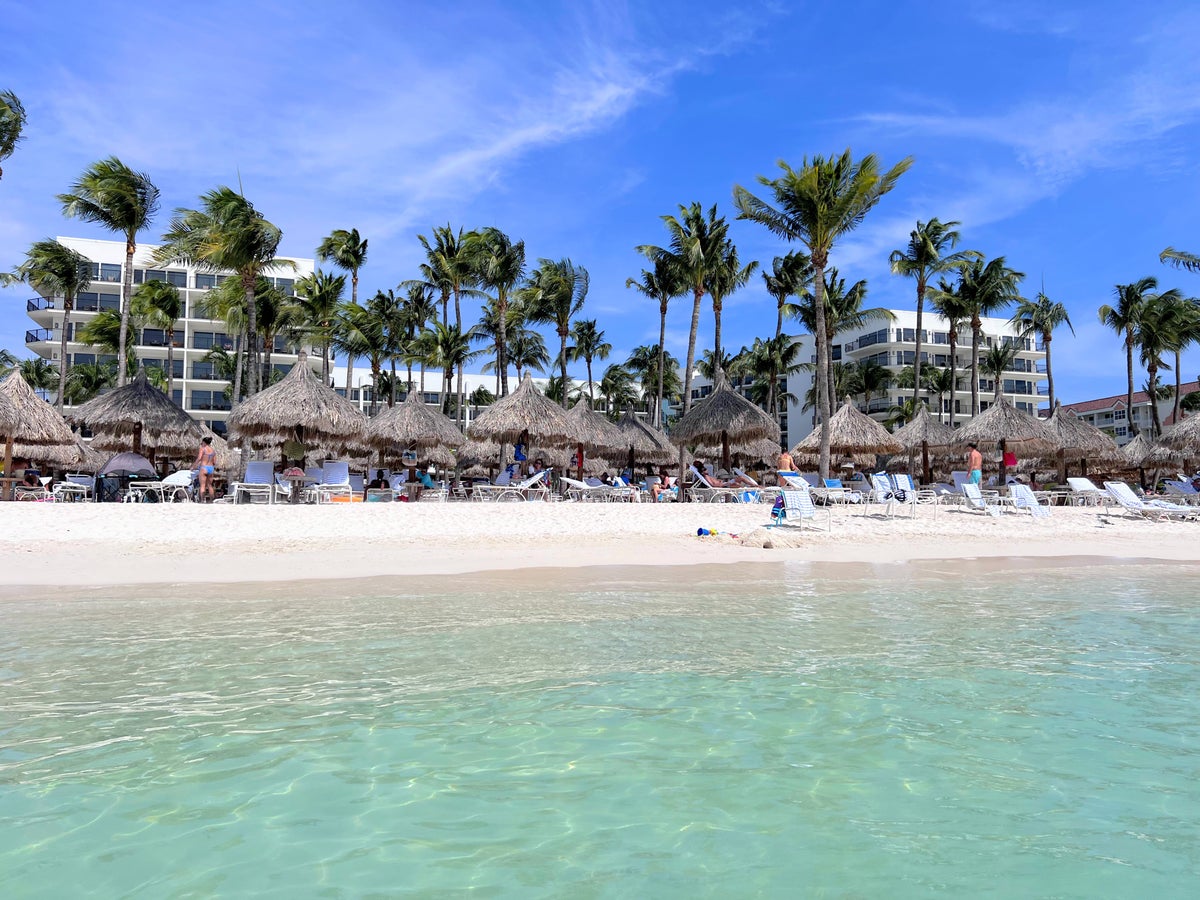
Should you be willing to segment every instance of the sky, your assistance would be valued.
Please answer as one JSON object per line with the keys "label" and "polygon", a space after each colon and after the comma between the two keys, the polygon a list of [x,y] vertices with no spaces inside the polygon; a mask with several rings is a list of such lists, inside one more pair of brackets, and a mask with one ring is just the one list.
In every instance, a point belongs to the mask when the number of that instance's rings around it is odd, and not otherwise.
{"label": "sky", "polygon": [[[1099,325],[1096,311],[1117,285],[1150,275],[1190,296],[1200,295],[1200,276],[1162,266],[1157,254],[1168,245],[1200,253],[1200,53],[1200,6],[1189,2],[863,2],[852,5],[810,2],[467,2],[450,4],[342,1],[336,9],[307,0],[189,4],[0,0],[5,52],[0,88],[16,91],[28,113],[27,137],[6,162],[0,187],[0,269],[16,266],[31,242],[50,236],[110,237],[99,228],[63,218],[56,200],[91,162],[112,154],[149,175],[162,191],[162,213],[141,240],[157,241],[175,208],[196,206],[198,195],[221,184],[237,187],[284,233],[280,254],[307,258],[332,229],[356,227],[370,241],[359,297],[416,276],[422,253],[416,237],[437,225],[499,228],[525,243],[529,260],[569,258],[591,272],[584,316],[597,319],[619,363],[638,345],[658,342],[658,308],[624,286],[646,265],[635,246],[667,243],[661,218],[696,200],[734,219],[733,186],[762,190],[756,179],[815,155],[874,153],[886,168],[910,154],[915,163],[858,228],[835,246],[830,260],[848,280],[867,279],[869,306],[914,309],[914,282],[890,274],[887,260],[919,219],[960,220],[963,244],[1027,274],[1022,293],[1042,291],[1067,306],[1074,328],[1053,342],[1056,393],[1066,402],[1124,392],[1124,360],[1119,338]],[[774,332],[774,305],[757,278],[725,303],[723,342],[729,351]],[[26,287],[0,290],[0,346],[24,356]],[[730,231],[743,260],[770,261],[791,248],[753,223],[734,220]],[[684,358],[691,300],[677,300],[669,312],[667,347]],[[712,346],[713,321],[710,308],[701,317],[699,350]],[[1185,381],[1200,374],[1200,350],[1184,355]]]}

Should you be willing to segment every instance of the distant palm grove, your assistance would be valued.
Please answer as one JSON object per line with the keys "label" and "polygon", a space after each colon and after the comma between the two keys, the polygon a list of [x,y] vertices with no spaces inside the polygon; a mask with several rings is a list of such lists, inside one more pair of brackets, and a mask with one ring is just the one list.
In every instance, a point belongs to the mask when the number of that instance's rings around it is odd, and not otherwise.
{"label": "distant palm grove", "polygon": [[[443,374],[441,402],[446,413],[461,416],[465,403],[485,406],[528,372],[549,374],[548,395],[564,406],[579,397],[613,415],[641,401],[659,427],[691,407],[693,374],[740,377],[751,399],[777,418],[791,399],[815,409],[821,435],[820,471],[829,470],[829,418],[840,396],[877,393],[898,377],[878,364],[843,365],[831,353],[837,335],[887,311],[863,307],[868,284],[849,280],[836,266],[837,246],[895,186],[914,161],[909,157],[885,170],[873,154],[854,159],[849,150],[833,157],[814,156],[757,178],[759,193],[736,184],[731,200],[736,218],[757,223],[782,240],[781,253],[768,263],[741,259],[719,207],[693,202],[663,216],[659,242],[635,245],[643,266],[624,283],[647,317],[656,315],[659,340],[600,370],[613,351],[599,322],[585,313],[590,283],[587,267],[571,259],[538,258],[527,254],[525,243],[494,227],[467,229],[446,223],[417,236],[424,258],[409,280],[360,293],[360,273],[368,261],[368,239],[353,228],[336,228],[316,247],[317,270],[295,282],[290,296],[266,277],[293,265],[276,255],[284,232],[240,192],[221,185],[200,196],[194,208],[175,209],[152,256],[156,263],[178,262],[228,276],[208,293],[202,313],[225,322],[235,347],[209,353],[234,403],[257,392],[275,376],[269,356],[277,338],[320,348],[322,374],[328,379],[336,355],[346,362],[348,389],[357,360],[371,367],[374,404],[395,402],[428,367]],[[1072,326],[1065,306],[1039,291],[1030,299],[1020,293],[1024,277],[1002,257],[960,248],[959,222],[916,221],[906,244],[889,254],[892,273],[913,280],[917,320],[914,365],[898,374],[899,386],[913,393],[888,416],[892,426],[909,421],[922,406],[969,382],[972,414],[980,412],[979,373],[1003,372],[1005,347],[982,353],[981,318],[1007,311],[1020,334],[1036,337],[1045,348],[1050,406],[1055,400],[1050,348],[1055,330]],[[134,288],[132,263],[140,236],[159,222],[159,191],[149,176],[110,156],[91,165],[57,199],[64,216],[99,225],[127,243],[120,309],[103,312],[81,329],[78,339],[104,348],[124,364],[84,363],[70,369],[0,351],[0,370],[19,367],[34,387],[54,393],[58,404],[78,403],[128,379],[136,367],[129,330],[149,326],[171,332],[182,312],[175,287],[152,281]],[[1146,390],[1159,397],[1161,372],[1174,371],[1176,416],[1179,412],[1180,354],[1200,338],[1200,303],[1146,276],[1113,289],[1113,301],[1098,310],[1100,321],[1114,332],[1124,352],[1129,406],[1135,386],[1135,358],[1147,374]],[[62,361],[73,302],[91,281],[91,261],[53,240],[38,240],[4,278],[63,300]],[[775,302],[775,315],[752,345],[727,354],[721,338],[725,301],[757,278]],[[924,363],[922,321],[926,308],[949,322],[950,366],[944,370]],[[27,119],[18,97],[0,91],[0,163],[14,155]],[[672,311],[691,321],[683,363],[663,348]],[[496,376],[495,392],[480,389],[464,397],[463,369],[476,360]],[[778,385],[803,367],[813,371],[813,388],[805,398],[786,397]],[[1200,271],[1200,256],[1167,247],[1160,260],[1190,272]],[[790,324],[814,336],[816,363],[800,360]],[[706,302],[714,315],[715,331],[700,349],[699,320]],[[971,349],[962,373],[956,354],[961,330]],[[587,379],[576,385],[567,374],[568,363],[583,364]],[[169,393],[173,366],[152,373]]]}

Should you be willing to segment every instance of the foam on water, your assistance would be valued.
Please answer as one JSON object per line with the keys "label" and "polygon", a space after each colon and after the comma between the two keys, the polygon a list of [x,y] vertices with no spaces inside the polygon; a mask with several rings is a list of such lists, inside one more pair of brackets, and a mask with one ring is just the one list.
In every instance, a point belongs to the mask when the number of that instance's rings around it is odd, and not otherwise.
{"label": "foam on water", "polygon": [[317,585],[179,597],[102,591],[3,601],[0,665],[0,886],[5,896],[135,896],[372,894],[531,896],[1062,896],[1190,896],[1200,872],[1200,731],[1194,711],[1200,643],[1194,566],[952,566],[932,564],[854,570],[775,566],[505,574],[434,581],[410,591],[394,585]]}

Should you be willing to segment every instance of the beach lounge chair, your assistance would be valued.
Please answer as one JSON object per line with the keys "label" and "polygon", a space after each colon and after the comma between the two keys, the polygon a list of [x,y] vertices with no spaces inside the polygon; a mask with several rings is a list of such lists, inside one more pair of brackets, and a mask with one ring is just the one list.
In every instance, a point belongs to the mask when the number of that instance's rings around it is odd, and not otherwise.
{"label": "beach lounge chair", "polygon": [[692,480],[688,487],[689,495],[693,502],[739,502],[739,492],[736,488],[716,487],[710,484],[692,464],[688,469],[692,476]]}
{"label": "beach lounge chair", "polygon": [[273,502],[278,488],[275,481],[274,464],[269,460],[254,460],[247,462],[245,475],[242,481],[233,483],[230,487],[233,494],[234,502]]}
{"label": "beach lounge chair", "polygon": [[823,497],[827,502],[836,503],[863,503],[863,496],[861,492],[846,487],[840,478],[825,478],[823,482],[823,486],[814,490],[814,494],[819,497]]}
{"label": "beach lounge chair", "polygon": [[93,496],[95,480],[94,476],[78,473],[68,473],[65,480],[55,485],[52,490],[55,499],[62,502],[74,502],[91,500]]}
{"label": "beach lounge chair", "polygon": [[191,470],[180,470],[173,473],[162,480],[164,501],[170,503],[185,503],[194,501],[193,491],[196,484],[197,474]]}
{"label": "beach lounge chair", "polygon": [[999,517],[1002,511],[1002,507],[999,501],[1000,498],[990,495],[985,498],[978,485],[966,481],[962,486],[962,491],[967,509],[973,512],[980,512],[995,517]]}
{"label": "beach lounge chair", "polygon": [[1086,505],[1090,506],[1099,505],[1107,495],[1093,484],[1087,477],[1069,477],[1067,481],[1072,493],[1073,505]]}
{"label": "beach lounge chair", "polygon": [[1185,477],[1177,481],[1168,480],[1163,483],[1168,494],[1175,498],[1177,502],[1193,505],[1200,505],[1200,493]]}
{"label": "beach lounge chair", "polygon": [[322,474],[321,481],[314,486],[318,503],[331,502],[336,499],[346,503],[353,500],[353,491],[350,479],[349,462],[344,460],[326,460],[321,470]]}
{"label": "beach lounge chair", "polygon": [[873,474],[869,476],[870,489],[864,496],[863,510],[865,514],[870,504],[885,504],[884,514],[890,517],[894,514],[894,508],[897,501],[896,492],[893,485],[885,474]]}
{"label": "beach lounge chair", "polygon": [[[749,492],[743,490],[743,502],[773,502],[778,497],[780,490],[777,486],[762,486],[753,478],[739,468],[733,468],[733,473],[750,487]],[[755,495],[753,501],[746,498],[751,494]]]}
{"label": "beach lounge chair", "polygon": [[910,505],[911,515],[915,517],[917,505],[932,505],[935,517],[941,498],[939,492],[930,488],[917,488],[911,476],[907,474],[896,474],[891,476],[898,492],[897,501]]}
{"label": "beach lounge chair", "polygon": [[473,490],[473,498],[480,501],[499,502],[519,502],[529,500],[545,500],[549,498],[550,492],[546,482],[550,476],[550,468],[529,477],[523,481],[508,480],[506,484],[500,484],[498,478],[496,484],[476,484]]}
{"label": "beach lounge chair", "polygon": [[1112,498],[1131,516],[1154,520],[1165,519],[1192,519],[1198,516],[1200,512],[1197,508],[1158,500],[1145,501],[1138,497],[1126,483],[1109,481],[1104,483],[1105,489]]}
{"label": "beach lounge chair", "polygon": [[[805,521],[815,521],[818,512],[812,501],[811,493],[806,483],[804,489],[794,489],[790,486],[781,490],[780,500],[772,510],[772,523],[767,527],[773,527],[785,524],[797,524],[802,531]],[[831,527],[831,509],[826,507],[827,527]]]}
{"label": "beach lounge chair", "polygon": [[1049,518],[1051,514],[1049,507],[1041,504],[1030,487],[1020,483],[1010,485],[1009,489],[1015,508],[1028,510],[1033,518]]}
{"label": "beach lounge chair", "polygon": [[602,502],[611,499],[612,491],[611,487],[602,483],[597,485],[591,485],[586,482],[560,475],[561,490],[566,499],[579,502]]}

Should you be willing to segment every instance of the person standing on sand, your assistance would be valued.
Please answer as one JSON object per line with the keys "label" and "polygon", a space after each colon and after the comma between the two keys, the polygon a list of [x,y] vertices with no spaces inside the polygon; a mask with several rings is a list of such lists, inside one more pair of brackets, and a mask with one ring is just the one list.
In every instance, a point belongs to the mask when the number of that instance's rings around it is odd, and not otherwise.
{"label": "person standing on sand", "polygon": [[202,440],[194,465],[198,471],[199,483],[199,501],[203,504],[206,492],[209,497],[209,502],[215,501],[214,477],[215,471],[215,451],[212,447],[212,437],[206,436]]}
{"label": "person standing on sand", "polygon": [[976,444],[973,442],[969,444],[969,451],[967,455],[967,464],[970,482],[977,485],[982,484],[982,464],[983,460],[982,455],[977,448]]}

